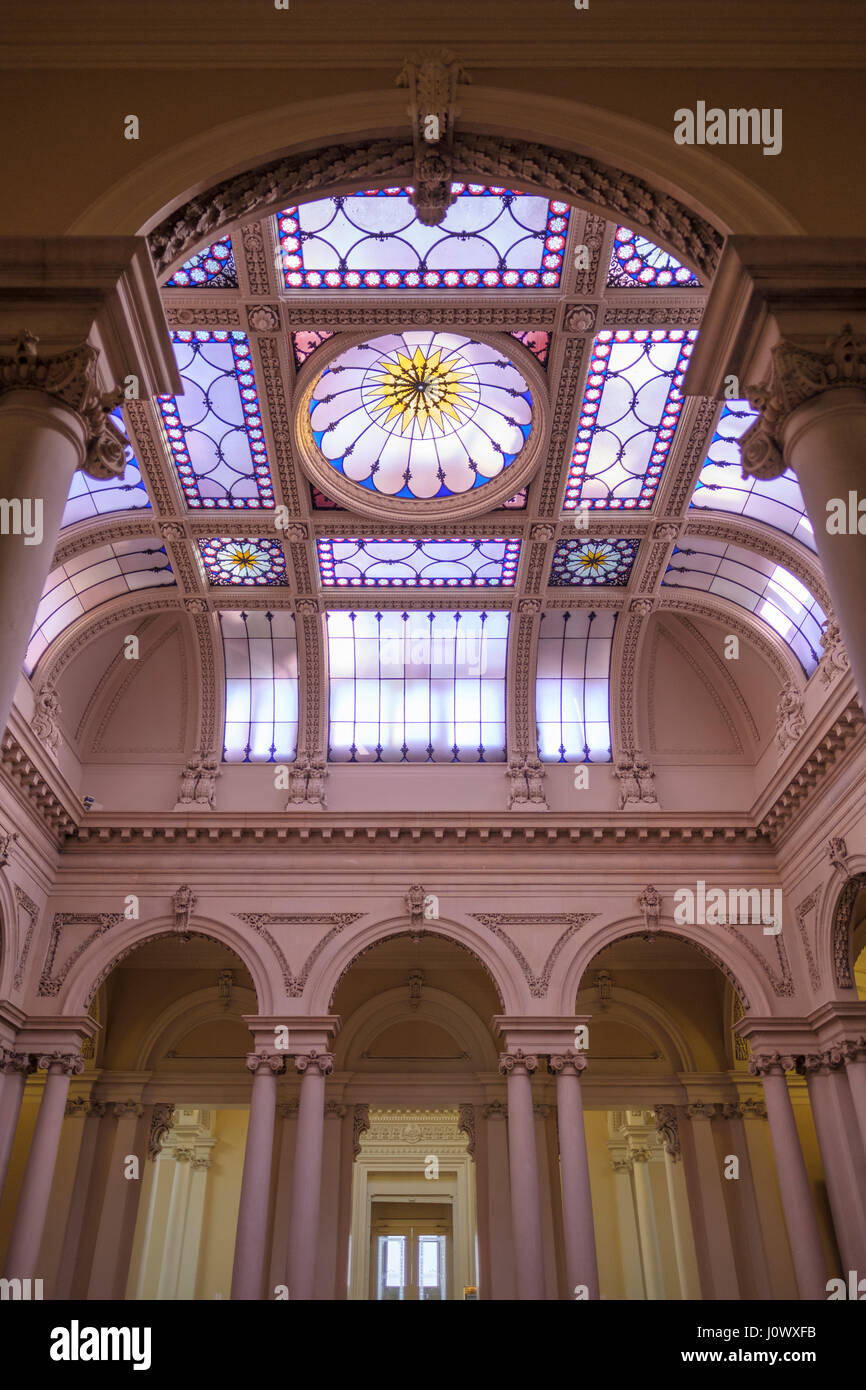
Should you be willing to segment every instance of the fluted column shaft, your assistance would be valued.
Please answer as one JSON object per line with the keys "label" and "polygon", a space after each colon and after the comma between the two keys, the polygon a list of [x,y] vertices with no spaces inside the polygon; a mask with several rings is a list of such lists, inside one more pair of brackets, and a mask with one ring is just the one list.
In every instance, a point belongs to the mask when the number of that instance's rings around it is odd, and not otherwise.
{"label": "fluted column shaft", "polygon": [[599,1297],[598,1271],[589,1170],[580,1085],[580,1075],[587,1065],[586,1058],[572,1052],[550,1057],[550,1068],[555,1072],[562,1194],[564,1237],[568,1285],[572,1298],[576,1287],[585,1286],[590,1300]]}
{"label": "fluted column shaft", "polygon": [[261,1052],[247,1056],[247,1066],[253,1075],[249,1120],[237,1227],[231,1297],[237,1300],[256,1300],[262,1298],[275,1121],[277,1074],[284,1069],[285,1055]]}
{"label": "fluted column shaft", "polygon": [[508,1139],[512,1216],[517,1292],[518,1300],[544,1300],[546,1294],[538,1166],[531,1084],[531,1076],[537,1067],[537,1058],[519,1051],[502,1055],[499,1069],[507,1078]]}
{"label": "fluted column shaft", "polygon": [[321,1194],[325,1104],[325,1079],[333,1070],[332,1054],[312,1052],[295,1057],[296,1066],[302,1077],[299,1103],[297,1140],[294,1165],[288,1265],[288,1291],[291,1300],[309,1300],[313,1297]]}
{"label": "fluted column shaft", "polygon": [[79,1054],[62,1054],[58,1052],[39,1057],[39,1065],[47,1074],[31,1145],[6,1259],[6,1278],[40,1278],[37,1265],[47,1212],[71,1076],[83,1071],[84,1061]]}

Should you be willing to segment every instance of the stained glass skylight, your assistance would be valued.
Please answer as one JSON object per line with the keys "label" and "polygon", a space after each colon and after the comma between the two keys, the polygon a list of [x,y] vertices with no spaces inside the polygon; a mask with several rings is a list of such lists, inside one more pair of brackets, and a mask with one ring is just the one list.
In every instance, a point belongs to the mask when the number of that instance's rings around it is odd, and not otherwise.
{"label": "stained glass skylight", "polygon": [[744,399],[726,402],[707,452],[706,458],[691,501],[691,508],[722,510],[755,518],[796,538],[812,550],[816,550],[813,527],[808,518],[796,474],[789,470],[778,478],[765,481],[755,477],[743,477],[738,439],[757,418],[757,412]]}
{"label": "stained glass skylight", "polygon": [[351,538],[320,538],[317,543],[321,581],[327,587],[510,587],[514,585],[520,554],[520,539],[430,539]]}
{"label": "stained glass skylight", "polygon": [[313,387],[309,410],[314,438],[323,456],[345,477],[371,491],[399,498],[426,499],[466,493],[499,476],[517,457],[531,432],[532,400],[528,385],[516,367],[492,347],[455,334],[419,330],[380,337],[348,349],[329,364]]}
{"label": "stained glass skylight", "polygon": [[328,612],[327,617],[330,680],[330,712],[329,759],[334,762],[435,763],[503,762],[505,758],[505,679],[509,613],[500,610],[486,613],[465,610],[444,612]]}
{"label": "stained glass skylight", "polygon": [[30,674],[48,645],[78,617],[118,595],[147,588],[174,584],[175,580],[162,542],[156,535],[132,538],[95,547],[75,556],[49,573],[36,615],[25,660],[25,671]]}
{"label": "stained glass skylight", "polygon": [[637,234],[620,225],[616,230],[607,284],[611,287],[658,287],[699,286],[700,282],[694,273],[646,237]]}
{"label": "stained glass skylight", "polygon": [[244,586],[285,585],[287,581],[285,557],[280,541],[268,538],[242,538],[221,537],[198,540],[198,545],[210,583],[216,585],[240,585]]}
{"label": "stained glass skylight", "polygon": [[539,636],[536,679],[536,713],[539,757],[546,762],[601,762],[612,760],[609,712],[609,691],[612,642],[618,616],[616,612],[576,610],[542,613]]}
{"label": "stained glass skylight", "polygon": [[754,551],[707,537],[689,537],[674,551],[662,582],[665,587],[681,587],[708,592],[730,600],[760,617],[776,631],[794,652],[808,676],[815,670],[821,655],[820,635],[826,615],[809,590],[786,569]]}
{"label": "stained glass skylight", "polygon": [[[314,510],[328,510],[345,511],[342,507],[315,487],[311,485],[310,489],[312,505]],[[492,510],[498,511],[507,510],[525,510],[527,503],[527,489],[523,488],[504,503]]]}
{"label": "stained glass skylight", "polygon": [[529,289],[556,288],[560,282],[569,214],[568,204],[496,187],[451,184],[457,197],[439,226],[428,227],[419,221],[405,188],[389,188],[321,200],[286,209],[277,219],[285,289],[413,290],[436,289]]}
{"label": "stained glass skylight", "polygon": [[283,611],[224,611],[219,613],[225,663],[226,687],[225,726],[223,760],[229,762],[273,762],[294,760],[297,749],[298,717],[298,654],[295,620],[293,614]]}
{"label": "stained glass skylight", "polygon": [[594,344],[566,490],[564,509],[646,509],[651,508],[683,405],[682,383],[697,334],[696,330],[625,330],[599,332]]}
{"label": "stained glass skylight", "polygon": [[188,508],[258,509],[274,507],[274,495],[250,350],[246,335],[238,331],[198,330],[173,333],[174,351],[183,384],[182,396],[159,396],[159,405],[167,438]]}
{"label": "stained glass skylight", "polygon": [[529,330],[527,331],[515,331],[510,334],[530,350],[542,365],[547,365],[551,336],[549,332],[537,330]]}
{"label": "stained glass skylight", "polygon": [[297,369],[309,358],[322,343],[334,336],[333,332],[321,330],[305,330],[292,332],[291,336],[293,352]]}
{"label": "stained glass skylight", "polygon": [[627,585],[640,542],[635,538],[587,539],[568,538],[559,542],[554,553],[549,582],[552,587],[593,586],[607,585],[622,586]]}
{"label": "stained glass skylight", "polygon": [[[99,515],[126,510],[150,508],[150,501],[144,486],[138,464],[130,446],[127,450],[127,461],[123,478],[95,479],[81,470],[76,471],[73,476],[60,528]],[[111,418],[125,436],[126,431],[120,406],[111,411]]]}
{"label": "stained glass skylight", "polygon": [[210,289],[227,288],[238,288],[237,272],[234,260],[231,238],[227,236],[194,255],[181,266],[165,284],[165,288],[187,288],[206,287]]}

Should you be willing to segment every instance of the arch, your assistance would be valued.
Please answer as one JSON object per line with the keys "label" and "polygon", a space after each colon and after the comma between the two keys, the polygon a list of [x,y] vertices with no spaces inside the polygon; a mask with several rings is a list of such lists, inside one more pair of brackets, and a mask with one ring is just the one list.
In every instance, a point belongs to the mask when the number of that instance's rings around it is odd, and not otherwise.
{"label": "arch", "polygon": [[[111,936],[110,931],[103,932],[92,947],[82,950],[64,981],[65,998],[59,1013],[64,1016],[86,1013],[90,1002],[99,987],[122,961],[139,947],[160,938],[177,936],[173,919],[166,916],[133,925],[131,929],[125,932],[122,946]],[[192,914],[190,935],[210,938],[230,950],[247,970],[253,981],[259,1014],[270,1015],[275,1012],[272,980],[280,977],[276,962],[269,962],[254,953],[252,941],[243,932],[215,919]]]}
{"label": "arch", "polygon": [[[233,989],[233,1008],[226,1010],[214,986],[196,991],[172,1002],[154,1019],[142,1038],[134,1067],[134,1071],[151,1071],[156,1059],[157,1049],[174,1045],[195,1028],[209,1022],[230,1020],[243,1022],[243,1014],[255,1014],[257,1006],[254,992],[244,987]],[[242,998],[246,1006],[239,1010],[234,1004]]]}
{"label": "arch", "polygon": [[438,1025],[469,1053],[483,1063],[487,1070],[495,1071],[498,1065],[498,1054],[489,1033],[476,1013],[458,997],[441,990],[425,986],[420,1011],[410,1009],[405,987],[388,990],[369,999],[355,1011],[341,1030],[335,1045],[338,1069],[348,1068],[350,1056],[371,1042],[385,1029],[395,1023],[422,1019]]}
{"label": "arch", "polygon": [[[625,1023],[646,1035],[672,1063],[675,1072],[698,1071],[694,1056],[684,1032],[665,1010],[649,997],[627,988],[617,985],[615,996],[603,1014],[593,1014],[594,1021],[617,1020]],[[580,1006],[582,995],[594,986],[586,985],[579,990],[577,997]],[[584,1011],[578,1006],[577,1013]]]}
{"label": "arch", "polygon": [[[825,902],[818,930],[819,936],[818,949],[819,959],[823,959],[827,978],[832,981],[837,990],[855,990],[853,947],[853,937],[851,922],[854,905],[861,891],[866,890],[866,867],[853,872],[840,889],[836,889],[834,884],[835,876],[830,885],[830,896]],[[836,898],[832,911],[828,913],[829,902]],[[828,921],[829,930],[823,930],[821,924]]]}
{"label": "arch", "polygon": [[14,989],[13,978],[19,953],[17,900],[9,874],[0,871],[0,998],[9,999]]}
{"label": "arch", "polygon": [[[655,935],[674,938],[694,946],[720,970],[736,992],[746,1012],[764,1016],[773,1014],[772,996],[753,961],[739,949],[738,944],[728,936],[716,938],[715,949],[711,949],[700,936],[701,927],[674,923],[672,918],[662,915],[663,925]],[[592,960],[605,948],[626,937],[646,935],[646,927],[641,917],[629,916],[600,927],[590,940],[582,940],[563,980],[560,1006],[563,1012],[572,1012],[585,973]]]}
{"label": "arch", "polygon": [[[606,216],[630,218],[630,224],[681,258],[694,261],[701,237],[692,242],[675,225],[687,206],[716,225],[705,230],[720,243],[724,233],[802,235],[803,227],[776,200],[728,164],[689,146],[679,147],[673,160],[672,134],[639,120],[584,103],[474,84],[460,89],[461,115],[455,143],[456,170],[489,179],[495,171],[538,192],[562,193],[544,155],[558,154],[566,166],[596,161],[593,183],[577,184],[571,201]],[[347,93],[253,113],[192,136],[141,165],[106,191],[66,230],[75,235],[148,233],[192,196],[201,195],[230,176],[298,151],[297,166],[311,192],[344,192],[378,182],[411,181],[413,157],[404,92],[389,84],[381,89]],[[280,201],[282,190],[266,206],[246,207],[196,235],[198,246],[254,212],[260,216]],[[191,242],[162,267],[168,275],[196,248]],[[642,186],[642,197],[630,205],[627,191]],[[659,189],[665,208],[660,218],[658,206],[651,189]],[[356,155],[361,144],[368,146],[361,162]],[[609,201],[595,189],[608,187]],[[465,147],[474,131],[475,149]]]}
{"label": "arch", "polygon": [[[367,924],[349,938],[338,936],[319,956],[308,977],[309,1002],[308,1011],[312,1016],[328,1014],[339,983],[357,959],[377,945],[393,937],[411,934],[408,919],[404,916]],[[500,955],[491,942],[469,927],[452,919],[440,918],[432,925],[425,923],[423,934],[440,937],[460,947],[475,958],[489,977],[497,993],[504,1013],[521,1013],[526,1011],[526,991],[514,968],[504,954]]]}

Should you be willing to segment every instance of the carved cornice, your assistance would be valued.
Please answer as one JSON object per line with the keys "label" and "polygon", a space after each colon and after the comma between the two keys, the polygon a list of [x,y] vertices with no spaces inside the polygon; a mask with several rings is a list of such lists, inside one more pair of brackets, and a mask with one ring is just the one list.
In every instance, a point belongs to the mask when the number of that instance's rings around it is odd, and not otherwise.
{"label": "carved cornice", "polygon": [[860,733],[866,723],[859,701],[855,698],[845,708],[827,731],[813,747],[761,820],[758,829],[761,834],[775,840],[804,805],[814,789],[826,781],[835,765],[845,753],[849,745]]}
{"label": "carved cornice", "polygon": [[772,352],[772,364],[768,380],[762,385],[747,385],[745,391],[750,404],[760,412],[760,417],[740,438],[743,473],[766,480],[780,477],[786,468],[782,438],[788,420],[800,406],[829,390],[844,388],[866,391],[866,340],[855,335],[849,323],[838,337],[828,339],[825,353],[813,351],[786,339],[777,343]]}
{"label": "carved cornice", "polygon": [[74,832],[76,822],[64,803],[46,778],[11,732],[7,729],[0,744],[0,762],[4,774],[25,799],[33,812],[48,830],[52,837],[58,840]]}

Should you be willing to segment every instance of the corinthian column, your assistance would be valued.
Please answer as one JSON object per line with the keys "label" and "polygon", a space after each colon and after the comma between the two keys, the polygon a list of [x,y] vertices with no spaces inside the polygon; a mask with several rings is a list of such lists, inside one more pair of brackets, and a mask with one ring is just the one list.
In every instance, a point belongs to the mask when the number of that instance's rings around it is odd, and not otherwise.
{"label": "corinthian column", "polygon": [[239,1300],[256,1300],[262,1298],[275,1118],[277,1074],[285,1068],[285,1054],[261,1052],[247,1055],[246,1065],[253,1074],[253,1080],[241,1192],[238,1215],[231,1298]]}
{"label": "corinthian column", "polygon": [[545,1278],[538,1166],[531,1084],[531,1076],[537,1067],[537,1057],[519,1050],[500,1056],[499,1071],[507,1077],[508,1137],[512,1215],[517,1292],[519,1300],[545,1300]]}
{"label": "corinthian column", "polygon": [[71,1076],[84,1070],[84,1061],[79,1054],[56,1052],[39,1057],[39,1065],[47,1074],[29,1154],[6,1259],[6,1278],[27,1278],[40,1277],[36,1267],[44,1229]]}
{"label": "corinthian column", "polygon": [[296,1056],[295,1064],[302,1077],[299,1106],[297,1139],[293,1175],[292,1207],[290,1223],[288,1274],[289,1297],[293,1300],[308,1300],[313,1297],[322,1177],[322,1163],[325,1105],[325,1079],[333,1070],[334,1060],[332,1054],[312,1051]]}
{"label": "corinthian column", "polygon": [[580,1075],[587,1065],[587,1058],[572,1051],[550,1057],[549,1066],[556,1076],[556,1092],[561,1174],[564,1237],[569,1291],[573,1298],[576,1286],[585,1286],[591,1300],[599,1297],[598,1274],[590,1181],[580,1084]]}
{"label": "corinthian column", "polygon": [[[833,606],[862,701],[866,700],[866,535],[866,482],[863,463],[866,450],[866,279],[863,274],[866,240],[852,238],[767,238],[734,236],[726,242],[685,384],[686,393],[721,397],[731,376],[761,416],[740,440],[744,474],[772,480],[790,468],[797,474]],[[843,526],[833,522],[837,502],[845,514]]]}

